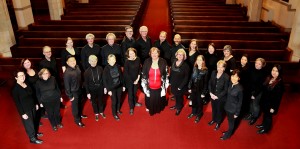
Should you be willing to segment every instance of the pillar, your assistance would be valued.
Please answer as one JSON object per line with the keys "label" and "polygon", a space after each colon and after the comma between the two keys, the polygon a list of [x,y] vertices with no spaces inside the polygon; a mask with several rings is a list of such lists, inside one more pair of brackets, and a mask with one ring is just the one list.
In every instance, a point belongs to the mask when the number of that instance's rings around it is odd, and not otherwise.
{"label": "pillar", "polygon": [[61,16],[63,13],[63,9],[61,0],[47,0],[48,2],[50,16],[51,20],[61,20]]}
{"label": "pillar", "polygon": [[249,22],[258,22],[262,19],[259,18],[261,18],[262,4],[262,0],[249,0],[248,3],[248,10],[247,14],[249,18]]}
{"label": "pillar", "polygon": [[292,28],[290,36],[289,43],[288,45],[289,49],[293,50],[293,54],[291,60],[299,62],[300,56],[300,4],[299,2],[296,8],[296,11],[294,16]]}
{"label": "pillar", "polygon": [[11,22],[7,6],[6,1],[2,0],[1,2],[0,0],[0,21],[1,19],[0,28],[0,56],[3,57],[11,57],[11,53],[10,48],[11,47],[15,44],[16,44],[15,38]]}
{"label": "pillar", "polygon": [[18,25],[19,29],[26,28],[27,28],[28,25],[34,23],[34,20],[30,0],[13,0],[13,4],[15,12],[16,18]]}

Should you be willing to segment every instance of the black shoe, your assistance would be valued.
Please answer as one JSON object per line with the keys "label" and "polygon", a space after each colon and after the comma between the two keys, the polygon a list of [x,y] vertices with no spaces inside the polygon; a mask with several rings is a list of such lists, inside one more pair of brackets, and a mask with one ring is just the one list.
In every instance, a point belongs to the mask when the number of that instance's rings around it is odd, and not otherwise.
{"label": "black shoe", "polygon": [[189,114],[187,118],[189,119],[193,117],[195,115],[192,113],[190,114]]}
{"label": "black shoe", "polygon": [[115,114],[114,118],[117,122],[118,121],[121,119],[116,115]]}
{"label": "black shoe", "polygon": [[262,129],[257,131],[258,134],[262,134],[267,133],[265,129]]}
{"label": "black shoe", "polygon": [[81,118],[84,119],[89,118],[85,115],[81,115]]}
{"label": "black shoe", "polygon": [[40,133],[40,132],[36,134],[38,138],[39,137],[43,137],[43,133]]}
{"label": "black shoe", "polygon": [[207,124],[211,126],[212,125],[215,123],[212,119],[211,121]]}
{"label": "black shoe", "polygon": [[43,141],[38,139],[34,137],[35,138],[32,138],[30,139],[30,143],[37,144],[42,144],[43,142]]}
{"label": "black shoe", "polygon": [[104,113],[100,113],[101,117],[104,119],[106,119],[106,115]]}
{"label": "black shoe", "polygon": [[62,125],[61,123],[56,126],[59,128],[63,128],[63,123]]}
{"label": "black shoe", "polygon": [[176,111],[175,115],[178,116],[181,112],[181,110],[176,110]]}
{"label": "black shoe", "polygon": [[263,128],[263,125],[256,125],[256,128],[261,129]]}
{"label": "black shoe", "polygon": [[249,125],[253,125],[257,120],[257,118],[253,118],[249,121]]}
{"label": "black shoe", "polygon": [[118,110],[117,113],[118,115],[122,115],[122,112]]}
{"label": "black shoe", "polygon": [[220,140],[226,140],[230,138],[226,136],[224,134],[221,138],[220,136]]}
{"label": "black shoe", "polygon": [[143,105],[141,103],[137,102],[135,104],[136,107],[141,107]]}
{"label": "black shoe", "polygon": [[78,126],[83,128],[84,127],[86,126],[81,122],[75,124],[79,125]]}
{"label": "black shoe", "polygon": [[200,116],[196,116],[196,118],[194,122],[197,123],[199,122],[201,117]]}
{"label": "black shoe", "polygon": [[222,134],[224,135],[228,132],[226,131],[222,132]]}
{"label": "black shoe", "polygon": [[244,120],[251,120],[252,118],[252,114],[248,114],[245,118],[244,116]]}
{"label": "black shoe", "polygon": [[52,131],[57,131],[59,129],[55,126],[51,128],[54,130]]}
{"label": "black shoe", "polygon": [[220,128],[220,124],[217,123],[214,129],[216,131]]}
{"label": "black shoe", "polygon": [[172,106],[171,108],[170,106],[170,110],[175,110],[176,108],[176,106]]}
{"label": "black shoe", "polygon": [[133,115],[134,111],[133,109],[130,109],[129,114],[132,115]]}
{"label": "black shoe", "polygon": [[99,121],[99,116],[97,115],[95,115],[95,121]]}

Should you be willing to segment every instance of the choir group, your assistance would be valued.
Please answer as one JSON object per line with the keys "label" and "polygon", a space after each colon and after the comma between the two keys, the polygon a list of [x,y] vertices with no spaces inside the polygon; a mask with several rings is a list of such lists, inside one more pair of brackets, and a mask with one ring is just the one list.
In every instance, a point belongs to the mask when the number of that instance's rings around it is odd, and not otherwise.
{"label": "choir group", "polygon": [[53,130],[56,131],[64,126],[61,122],[60,107],[64,107],[61,92],[62,88],[71,102],[74,121],[79,127],[86,127],[80,119],[88,117],[82,114],[84,99],[90,99],[95,116],[95,120],[99,122],[99,117],[106,118],[104,112],[105,94],[111,97],[112,116],[119,122],[121,113],[121,96],[125,90],[128,94],[129,114],[133,116],[135,107],[143,106],[137,97],[139,87],[145,95],[145,109],[151,116],[164,110],[167,104],[166,93],[176,104],[169,108],[175,111],[175,116],[179,116],[184,106],[184,97],[187,96],[191,109],[188,119],[195,117],[194,123],[199,122],[203,114],[203,105],[211,100],[212,118],[208,125],[215,125],[214,130],[218,130],[223,120],[223,115],[226,111],[229,126],[228,131],[224,132],[220,139],[225,140],[231,136],[236,128],[235,124],[238,118],[245,118],[252,126],[263,112],[263,121],[261,125],[256,125],[259,134],[267,133],[271,129],[272,123],[272,116],[277,113],[284,90],[282,74],[282,69],[280,65],[274,65],[271,71],[265,69],[266,61],[262,58],[257,58],[253,66],[250,64],[248,55],[244,54],[238,62],[233,55],[233,51],[231,45],[224,45],[223,56],[217,55],[214,43],[209,44],[205,53],[200,53],[198,48],[196,39],[192,39],[187,50],[181,43],[181,37],[178,33],[173,38],[174,44],[170,45],[166,39],[167,35],[166,31],[161,31],[158,40],[153,43],[148,35],[148,30],[147,26],[141,26],[139,30],[140,36],[136,41],[133,36],[133,28],[126,25],[124,38],[120,45],[116,43],[116,35],[109,32],[106,37],[107,44],[101,47],[94,42],[95,36],[90,33],[86,35],[87,44],[80,50],[73,46],[73,41],[69,36],[66,40],[66,48],[61,53],[61,68],[64,75],[61,79],[56,58],[52,57],[51,47],[47,46],[43,48],[44,57],[35,69],[29,58],[22,59],[21,68],[14,73],[16,83],[12,90],[12,95],[31,143],[42,144],[43,141],[37,138],[44,135],[38,132],[40,121],[39,117],[46,113]]}

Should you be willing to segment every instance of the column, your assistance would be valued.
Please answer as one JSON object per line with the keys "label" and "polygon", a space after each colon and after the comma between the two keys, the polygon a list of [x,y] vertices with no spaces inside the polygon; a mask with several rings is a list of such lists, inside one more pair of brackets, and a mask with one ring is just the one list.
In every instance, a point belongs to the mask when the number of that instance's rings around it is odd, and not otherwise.
{"label": "column", "polygon": [[249,2],[248,6],[248,10],[247,14],[249,18],[249,22],[259,22],[261,19],[262,4],[262,0],[250,0],[247,2]]}
{"label": "column", "polygon": [[89,3],[89,0],[78,0],[79,3]]}
{"label": "column", "polygon": [[296,10],[294,18],[291,32],[288,47],[289,49],[293,50],[293,54],[291,60],[299,62],[300,56],[300,3],[298,3],[298,7],[297,5]]}
{"label": "column", "polygon": [[61,20],[61,16],[63,13],[63,9],[61,0],[47,0],[48,2],[50,16],[51,20]]}
{"label": "column", "polygon": [[13,2],[16,18],[18,25],[19,29],[26,28],[27,28],[28,25],[34,23],[34,20],[31,5],[30,0],[13,0]]}
{"label": "column", "polygon": [[2,0],[1,2],[0,0],[0,21],[1,19],[0,28],[0,57],[11,57],[11,53],[10,48],[11,47],[16,43],[14,35],[10,18],[9,13],[7,7],[6,1]]}

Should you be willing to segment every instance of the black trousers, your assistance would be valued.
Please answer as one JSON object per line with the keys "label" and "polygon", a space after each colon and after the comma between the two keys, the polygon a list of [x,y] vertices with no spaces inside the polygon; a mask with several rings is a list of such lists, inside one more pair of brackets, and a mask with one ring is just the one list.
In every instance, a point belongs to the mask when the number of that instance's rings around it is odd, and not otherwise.
{"label": "black trousers", "polygon": [[182,109],[184,105],[183,104],[184,101],[183,94],[174,94],[176,103],[175,102],[175,106],[177,110],[181,110]]}
{"label": "black trousers", "polygon": [[259,117],[260,109],[260,102],[262,94],[261,92],[260,94],[259,94],[254,98],[256,99],[250,99],[250,113],[254,116],[252,117],[257,118]]}
{"label": "black trousers", "polygon": [[217,100],[211,100],[212,112],[212,120],[219,124],[222,122],[222,118],[224,106],[224,101],[220,99],[215,99]]}
{"label": "black trousers", "polygon": [[135,103],[137,102],[136,92],[137,94],[138,85],[136,84],[131,84],[129,85],[128,86],[128,102],[131,110],[132,109],[135,107]]}
{"label": "black trousers", "polygon": [[36,136],[36,132],[37,134],[36,127],[36,111],[34,107],[33,109],[27,112],[26,113],[28,117],[29,118],[25,120],[25,118],[24,120],[21,114],[21,119],[24,126],[26,132],[29,138],[29,139],[37,137]]}
{"label": "black trousers", "polygon": [[271,130],[272,124],[273,114],[269,112],[270,109],[266,110],[264,110],[263,120],[262,123],[263,127],[265,130],[267,132]]}
{"label": "black trousers", "polygon": [[81,122],[81,116],[80,118],[81,114],[79,111],[80,107],[79,100],[78,98],[74,98],[74,99],[75,100],[71,101],[72,105],[72,114],[74,118],[75,123],[77,123]]}
{"label": "black trousers", "polygon": [[57,101],[49,102],[43,102],[43,104],[48,115],[48,118],[50,122],[52,127],[56,126],[61,123],[60,107],[60,100],[58,99]]}
{"label": "black trousers", "polygon": [[233,133],[235,128],[235,124],[236,118],[234,118],[234,114],[226,111],[227,115],[228,123],[229,127],[226,133],[225,132],[225,137],[230,137]]}
{"label": "black trousers", "polygon": [[112,106],[111,104],[112,109],[112,113],[114,116],[117,115],[117,111],[119,111],[121,107],[121,99],[122,91],[122,87],[118,87],[118,88],[112,90],[111,101],[112,99]]}
{"label": "black trousers", "polygon": [[94,113],[95,114],[103,113],[104,109],[104,106],[103,93],[104,95],[103,91],[103,87],[99,87],[99,89],[95,90],[93,90],[90,92],[91,96],[92,105]]}
{"label": "black trousers", "polygon": [[195,116],[199,116],[203,114],[203,101],[202,103],[203,98],[201,98],[201,93],[196,91],[192,91],[191,95],[190,95],[192,102],[192,114],[197,115]]}

